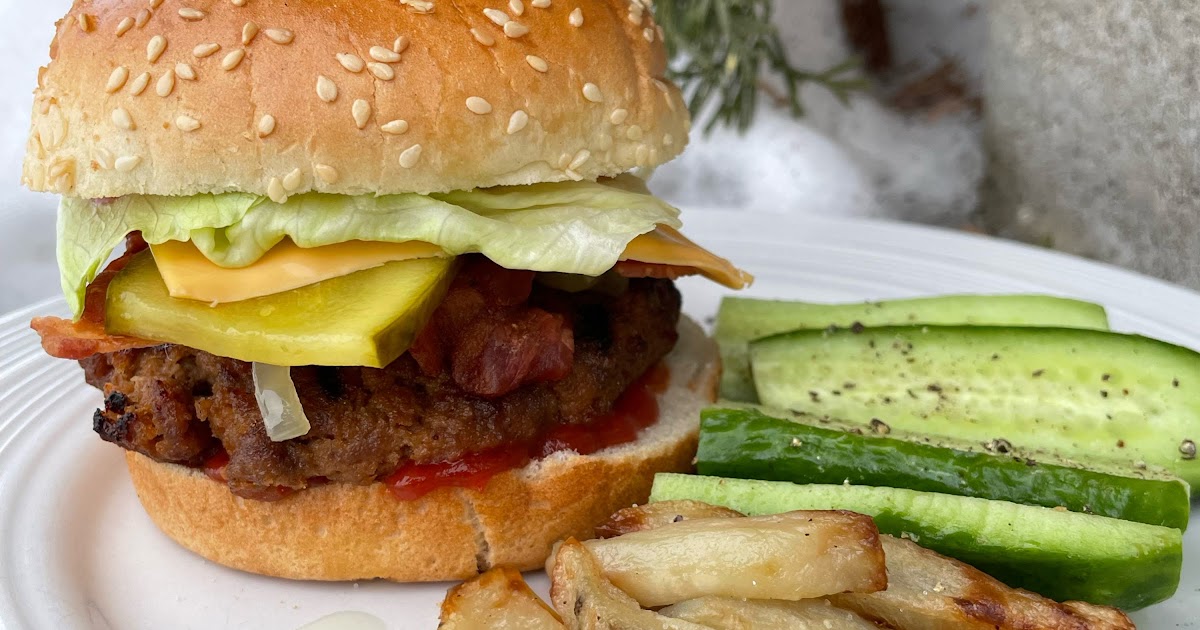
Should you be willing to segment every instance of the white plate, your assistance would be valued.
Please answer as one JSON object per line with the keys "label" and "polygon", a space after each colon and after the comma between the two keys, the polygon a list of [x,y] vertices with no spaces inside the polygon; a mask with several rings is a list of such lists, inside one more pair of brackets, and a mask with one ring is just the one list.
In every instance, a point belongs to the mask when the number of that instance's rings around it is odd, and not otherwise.
{"label": "white plate", "polygon": [[[445,584],[409,585],[369,582],[354,584],[299,583],[248,575],[218,567],[181,549],[160,534],[137,505],[117,449],[100,441],[88,427],[101,396],[83,383],[78,366],[44,356],[26,322],[32,315],[64,311],[57,299],[0,318],[0,628],[154,628],[295,628],[336,611],[366,611],[385,621],[389,629],[433,629]],[[1106,304],[1114,329],[1138,332],[1200,349],[1194,318],[1200,311],[1200,295],[1125,271],[1029,247],[965,234],[890,223],[818,219],[741,213],[685,212],[689,235],[759,276],[749,295],[824,301],[848,301],[953,292],[1037,292],[1073,296]],[[1195,620],[1200,606],[1200,526],[1187,533],[1184,579],[1174,599],[1133,615],[1142,628],[1175,628]],[[702,319],[711,317],[724,290],[699,279],[684,280],[685,310]]]}

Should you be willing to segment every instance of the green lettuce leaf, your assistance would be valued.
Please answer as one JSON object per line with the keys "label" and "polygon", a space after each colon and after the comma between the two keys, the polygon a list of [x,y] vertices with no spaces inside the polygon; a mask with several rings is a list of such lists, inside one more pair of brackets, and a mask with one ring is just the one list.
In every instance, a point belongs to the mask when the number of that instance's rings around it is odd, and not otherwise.
{"label": "green lettuce leaf", "polygon": [[58,257],[63,291],[77,319],[82,312],[86,285],[96,276],[100,267],[127,234],[138,230],[149,244],[191,240],[213,263],[227,267],[248,266],[286,237],[302,247],[315,247],[353,240],[396,242],[416,240],[437,244],[451,254],[482,253],[503,267],[598,276],[612,267],[631,240],[661,224],[679,228],[678,210],[649,194],[637,178],[623,176],[609,182],[559,182],[424,195],[348,196],[311,193],[294,196],[281,205],[262,197],[239,193],[209,194],[190,197],[131,195],[110,200],[89,200],[66,197],[61,202],[58,224]]}

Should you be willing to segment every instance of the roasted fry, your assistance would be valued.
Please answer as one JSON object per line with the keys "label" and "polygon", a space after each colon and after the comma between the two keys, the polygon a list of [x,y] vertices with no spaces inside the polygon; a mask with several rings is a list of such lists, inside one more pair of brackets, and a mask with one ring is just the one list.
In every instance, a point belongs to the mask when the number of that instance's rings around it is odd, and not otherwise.
{"label": "roasted fry", "polygon": [[592,551],[608,579],[646,607],[662,606],[707,595],[747,598],[796,600],[844,592],[873,592],[887,587],[885,563],[877,529],[871,517],[844,511],[808,511],[747,518],[713,518],[690,520],[605,540],[594,540],[584,543]]}
{"label": "roasted fry", "polygon": [[506,568],[495,568],[472,579],[457,585],[448,591],[441,607],[439,630],[564,630],[564,626],[556,613],[551,609],[529,588],[518,571]]}
{"label": "roasted fry", "polygon": [[842,594],[829,597],[835,605],[853,611],[866,618],[886,623],[901,630],[1021,630],[1032,628],[1051,630],[1131,630],[1136,626],[1118,609],[1079,602],[1059,604],[1034,593],[1009,587],[974,568],[921,547],[907,540],[882,535],[883,546],[887,559],[889,582],[887,590],[869,594]]}
{"label": "roasted fry", "polygon": [[[881,540],[885,554],[888,573],[888,589],[874,593],[833,595],[829,598],[835,604],[868,618],[890,624],[900,630],[956,630],[960,628],[998,629],[1031,628],[1086,630],[1127,630],[1135,627],[1118,609],[1079,602],[1056,603],[1033,593],[1011,588],[967,565],[920,547],[914,543],[884,535]],[[741,515],[729,509],[694,501],[668,501],[622,510],[604,526],[617,533],[649,530],[671,524],[678,513],[686,518],[729,518]]]}
{"label": "roasted fry", "polygon": [[613,514],[607,521],[596,528],[596,537],[601,538],[610,538],[637,531],[651,529],[676,522],[701,518],[740,517],[744,515],[734,510],[697,501],[684,500],[651,503],[625,508]]}
{"label": "roasted fry", "polygon": [[570,630],[715,630],[708,626],[663,616],[640,608],[636,601],[616,587],[603,576],[595,558],[584,545],[570,537],[556,549],[548,562],[547,570],[551,578],[551,600]]}
{"label": "roasted fry", "polygon": [[661,609],[660,614],[710,626],[724,630],[752,630],[782,628],[797,630],[826,630],[833,627],[842,630],[878,630],[878,626],[849,611],[835,607],[824,599],[815,599],[795,601],[755,600],[707,596],[683,602]]}

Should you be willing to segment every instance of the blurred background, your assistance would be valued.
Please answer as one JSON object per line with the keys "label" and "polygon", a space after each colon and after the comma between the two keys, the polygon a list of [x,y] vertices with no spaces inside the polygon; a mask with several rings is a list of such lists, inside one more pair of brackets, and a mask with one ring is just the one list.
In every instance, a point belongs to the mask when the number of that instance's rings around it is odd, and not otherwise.
{"label": "blurred background", "polygon": [[[1200,4],[1163,0],[994,0],[658,0],[657,13],[675,57],[676,78],[696,100],[697,119],[687,153],[652,176],[651,188],[678,206],[744,212],[883,218],[991,233],[1111,262],[1200,289],[1200,142],[1200,101],[1195,100]],[[0,160],[0,313],[59,292],[54,259],[54,198],[18,187],[37,66],[46,62],[52,23],[67,11],[69,0],[0,0],[0,46],[4,52]]]}

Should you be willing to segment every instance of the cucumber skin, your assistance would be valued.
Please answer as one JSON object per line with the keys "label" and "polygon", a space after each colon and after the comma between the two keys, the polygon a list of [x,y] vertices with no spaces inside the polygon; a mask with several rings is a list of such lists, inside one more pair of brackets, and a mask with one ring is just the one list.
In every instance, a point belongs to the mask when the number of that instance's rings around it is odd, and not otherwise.
{"label": "cucumber skin", "polygon": [[[657,474],[649,501],[689,499],[728,507],[751,516],[809,509],[844,509],[872,515],[881,533],[908,538],[924,547],[971,565],[1009,585],[1037,592],[1056,601],[1082,601],[1134,611],[1172,597],[1178,586],[1183,562],[1180,530],[996,501],[888,488],[869,488],[858,486],[800,485],[783,482],[728,479],[668,473]],[[1037,534],[1038,527],[1024,526],[1033,519],[1049,520],[1052,527],[1070,528],[1081,519],[1095,519],[1136,533],[1137,541],[1109,557],[1088,557],[1089,541],[1081,538],[1078,550],[1057,550],[1047,547]],[[976,533],[945,523],[939,510],[929,510],[927,503],[950,503],[940,509],[957,509],[959,516],[973,509],[983,513]],[[1009,512],[1007,522],[984,521],[992,511]],[[1008,540],[981,530],[1006,527],[1011,536]],[[863,499],[863,492],[875,495]]]}
{"label": "cucumber skin", "polygon": [[[1181,456],[1183,440],[1200,440],[1200,355],[1189,349],[1143,336],[1082,329],[989,326],[891,326],[878,328],[792,331],[751,342],[752,361],[757,391],[765,404],[864,424],[875,416],[896,429],[983,443],[1002,437],[1019,450],[1042,450],[1076,462],[1097,459],[1130,463],[1143,462],[1164,468],[1196,488],[1200,481],[1200,460]],[[837,389],[843,379],[856,382],[853,392]],[[1022,405],[1036,405],[1037,412],[1013,410]],[[1013,408],[996,407],[994,400],[1008,401]],[[872,379],[886,383],[873,389]]]}
{"label": "cucumber skin", "polygon": [[754,403],[758,401],[750,370],[747,342],[765,336],[797,329],[822,329],[832,325],[847,327],[856,322],[869,326],[913,324],[1034,325],[1108,329],[1107,313],[1102,305],[1072,299],[1039,295],[946,295],[940,296],[858,303],[830,304],[748,298],[728,296],[722,299],[717,316],[714,337],[719,343],[724,368],[720,389],[721,398]]}
{"label": "cucumber skin", "polygon": [[902,488],[1052,507],[1062,506],[1074,511],[1186,530],[1190,513],[1189,486],[1180,480],[1152,479],[1116,475],[1045,463],[1028,464],[1025,460],[987,453],[969,452],[887,437],[859,435],[775,417],[753,408],[710,408],[703,410],[696,467],[700,475],[819,484],[849,484]]}

